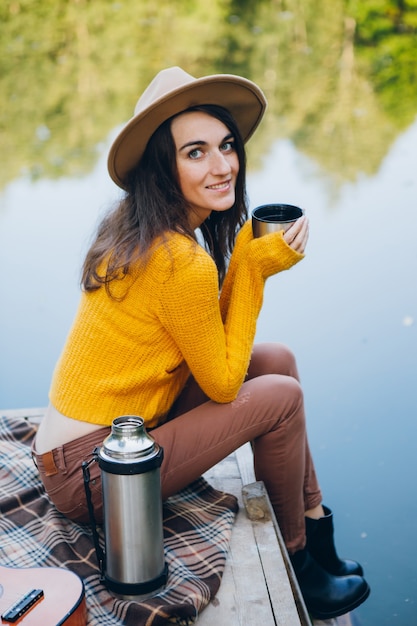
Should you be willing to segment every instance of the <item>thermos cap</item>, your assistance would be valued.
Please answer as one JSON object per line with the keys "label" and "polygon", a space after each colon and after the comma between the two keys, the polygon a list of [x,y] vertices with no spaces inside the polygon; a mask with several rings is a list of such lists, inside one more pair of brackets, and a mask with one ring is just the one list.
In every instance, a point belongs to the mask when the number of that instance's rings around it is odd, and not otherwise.
{"label": "thermos cap", "polygon": [[105,440],[99,454],[102,458],[113,459],[118,462],[125,462],[129,463],[136,460],[141,460],[150,456],[154,456],[158,453],[159,447],[154,440],[146,431],[143,418],[131,415],[117,417],[112,423],[111,432]]}

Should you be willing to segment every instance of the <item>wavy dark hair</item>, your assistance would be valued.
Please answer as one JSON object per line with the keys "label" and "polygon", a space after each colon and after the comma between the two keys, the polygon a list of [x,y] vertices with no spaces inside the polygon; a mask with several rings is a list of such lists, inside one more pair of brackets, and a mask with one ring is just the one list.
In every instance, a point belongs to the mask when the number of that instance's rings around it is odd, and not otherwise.
{"label": "wavy dark hair", "polygon": [[[139,165],[130,173],[127,183],[125,196],[102,221],[85,259],[82,270],[81,285],[85,291],[93,291],[104,285],[111,297],[111,281],[122,279],[130,270],[132,263],[146,259],[153,241],[171,231],[183,233],[196,240],[196,235],[189,223],[189,208],[179,186],[176,159],[176,150],[171,131],[172,117],[159,126],[150,139]],[[233,135],[239,163],[234,206],[223,212],[213,211],[200,227],[203,244],[216,263],[221,284],[225,274],[228,259],[233,248],[237,232],[247,218],[246,173],[246,158],[244,144],[236,122],[228,110],[216,105],[199,105],[186,111],[203,111],[222,122]]]}

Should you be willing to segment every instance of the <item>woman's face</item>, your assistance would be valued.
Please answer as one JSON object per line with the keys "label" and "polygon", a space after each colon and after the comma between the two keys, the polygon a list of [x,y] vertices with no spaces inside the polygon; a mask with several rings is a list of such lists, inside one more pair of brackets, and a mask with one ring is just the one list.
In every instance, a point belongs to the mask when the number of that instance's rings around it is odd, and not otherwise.
{"label": "woman's face", "polygon": [[220,120],[200,111],[189,111],[181,114],[172,120],[171,129],[176,151],[176,160],[178,175],[178,180],[182,193],[190,208],[190,225],[196,229],[213,211],[225,211],[233,206],[235,199],[235,188],[239,167],[238,156],[235,149],[234,138],[230,131]]}

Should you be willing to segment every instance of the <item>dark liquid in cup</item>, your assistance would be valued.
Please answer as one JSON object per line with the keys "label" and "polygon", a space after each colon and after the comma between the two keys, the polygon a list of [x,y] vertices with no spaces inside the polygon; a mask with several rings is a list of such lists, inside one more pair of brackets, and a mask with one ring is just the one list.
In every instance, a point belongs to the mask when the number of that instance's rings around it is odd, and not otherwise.
{"label": "dark liquid in cup", "polygon": [[294,221],[302,216],[302,210],[298,207],[291,205],[278,205],[265,205],[257,208],[253,213],[258,220],[269,222],[279,222]]}
{"label": "dark liquid in cup", "polygon": [[275,213],[275,212],[270,214],[264,215],[262,215],[262,218],[267,220],[268,221],[277,222],[281,222],[292,218],[283,212]]}

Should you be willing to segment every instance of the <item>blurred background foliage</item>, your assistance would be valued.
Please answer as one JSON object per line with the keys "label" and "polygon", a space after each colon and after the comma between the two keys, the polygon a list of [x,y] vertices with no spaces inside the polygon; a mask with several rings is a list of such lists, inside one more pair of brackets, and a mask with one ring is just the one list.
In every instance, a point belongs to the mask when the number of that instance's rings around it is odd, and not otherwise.
{"label": "blurred background foliage", "polygon": [[160,0],[156,3],[138,0],[3,0],[0,7],[0,127],[1,152],[0,189],[19,176],[54,178],[81,175],[93,169],[101,142],[108,140],[109,133],[130,117],[139,94],[160,69],[175,64],[196,76],[213,73],[238,73],[255,81],[264,89],[269,101],[268,115],[249,146],[252,165],[267,153],[274,139],[287,138],[340,182],[375,172],[396,136],[415,120],[417,109],[417,0],[209,0]]}

